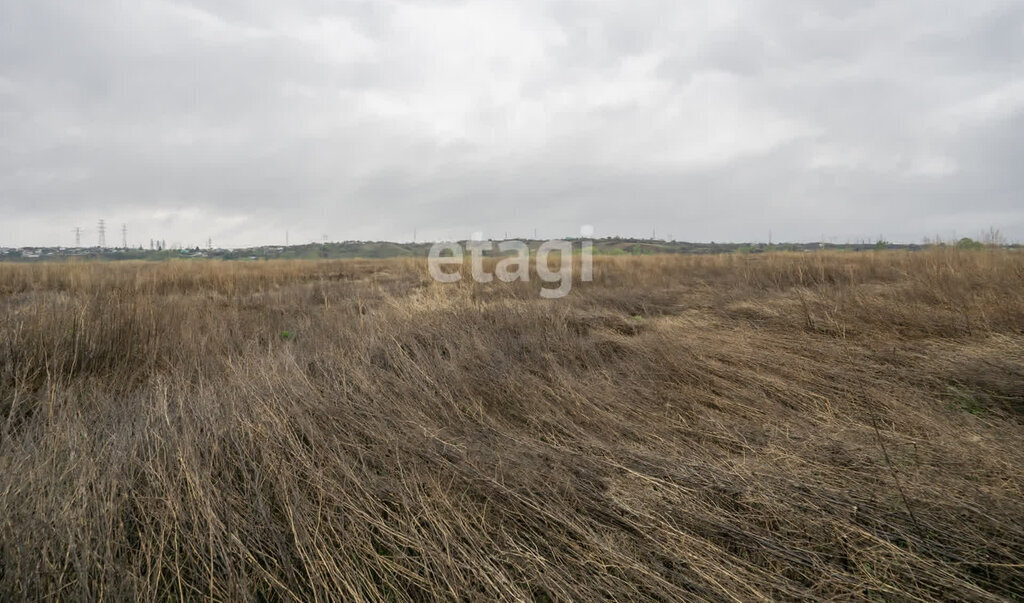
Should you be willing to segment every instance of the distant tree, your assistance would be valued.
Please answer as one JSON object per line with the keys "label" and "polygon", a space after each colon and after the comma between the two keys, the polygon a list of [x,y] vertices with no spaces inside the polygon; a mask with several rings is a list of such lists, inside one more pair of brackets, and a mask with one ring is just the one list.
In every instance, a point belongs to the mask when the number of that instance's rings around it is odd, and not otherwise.
{"label": "distant tree", "polygon": [[964,237],[959,240],[956,245],[958,249],[975,250],[984,248],[983,244],[968,237]]}
{"label": "distant tree", "polygon": [[992,247],[1001,247],[1006,244],[1006,240],[998,229],[990,227],[988,231],[982,234],[981,241],[984,245]]}

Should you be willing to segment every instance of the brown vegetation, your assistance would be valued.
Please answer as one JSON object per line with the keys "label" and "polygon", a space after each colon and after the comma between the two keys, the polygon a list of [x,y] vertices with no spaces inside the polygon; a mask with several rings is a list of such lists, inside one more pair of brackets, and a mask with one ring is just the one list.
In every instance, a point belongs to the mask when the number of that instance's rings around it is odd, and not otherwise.
{"label": "brown vegetation", "polygon": [[441,285],[428,280],[423,261],[221,262],[0,265],[0,598],[413,599],[947,599],[1000,600],[1024,589],[1024,255],[1014,252],[943,251],[597,258],[593,283],[580,283],[562,300],[538,299],[539,282]]}

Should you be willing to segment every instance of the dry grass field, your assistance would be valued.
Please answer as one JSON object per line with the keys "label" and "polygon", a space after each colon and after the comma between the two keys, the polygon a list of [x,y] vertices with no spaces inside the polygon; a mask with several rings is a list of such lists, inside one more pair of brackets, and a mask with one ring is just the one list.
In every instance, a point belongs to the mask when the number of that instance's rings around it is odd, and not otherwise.
{"label": "dry grass field", "polygon": [[564,300],[539,299],[539,282],[442,285],[429,280],[423,260],[288,262],[197,262],[0,265],[0,599],[423,600],[765,599],[1003,600],[1024,594],[1024,253],[935,249],[929,251],[597,258],[593,283],[578,283]]}

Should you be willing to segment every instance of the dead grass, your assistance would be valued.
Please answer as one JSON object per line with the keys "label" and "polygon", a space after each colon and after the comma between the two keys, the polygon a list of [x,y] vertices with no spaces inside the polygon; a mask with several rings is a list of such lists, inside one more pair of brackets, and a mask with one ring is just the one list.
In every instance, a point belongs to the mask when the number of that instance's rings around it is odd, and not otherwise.
{"label": "dead grass", "polygon": [[0,264],[0,598],[106,599],[600,599],[1002,599],[1024,591],[1024,256],[1011,252],[914,252],[596,258],[594,283],[578,283],[567,299],[539,300],[538,283],[441,285],[431,282],[421,261],[337,262]]}

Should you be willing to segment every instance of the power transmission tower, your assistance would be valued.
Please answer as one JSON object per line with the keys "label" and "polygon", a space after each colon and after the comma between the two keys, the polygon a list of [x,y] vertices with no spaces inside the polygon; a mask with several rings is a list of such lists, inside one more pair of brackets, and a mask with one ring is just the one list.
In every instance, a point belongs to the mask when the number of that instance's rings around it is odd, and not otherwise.
{"label": "power transmission tower", "polygon": [[122,248],[126,250],[128,246],[127,243],[127,224],[121,224],[122,244]]}
{"label": "power transmission tower", "polygon": [[103,219],[98,220],[98,246],[100,249],[105,248],[105,223]]}
{"label": "power transmission tower", "polygon": [[81,227],[76,227],[72,230],[75,234],[75,247],[80,249],[81,245]]}
{"label": "power transmission tower", "polygon": [[212,238],[208,238],[207,242],[207,246],[208,250],[212,250]]}

